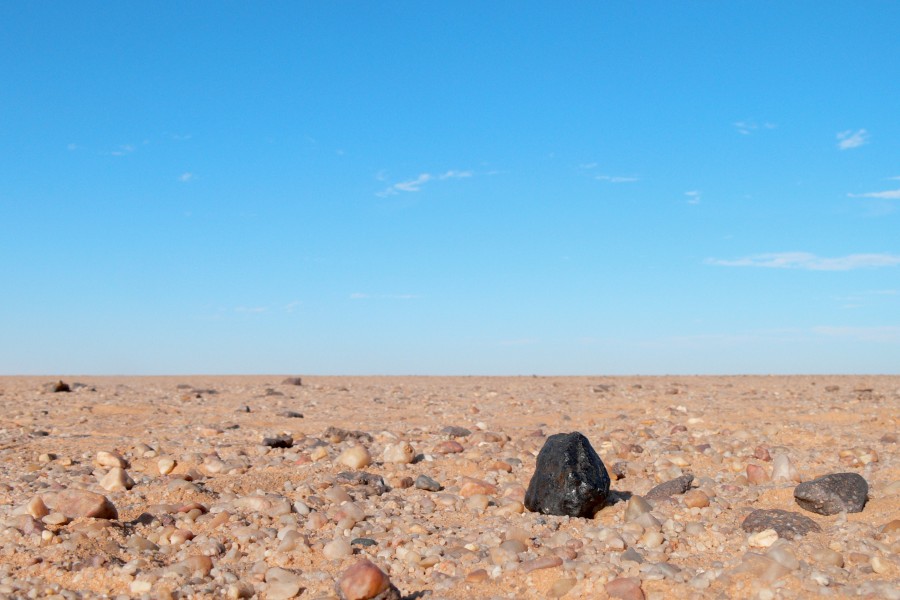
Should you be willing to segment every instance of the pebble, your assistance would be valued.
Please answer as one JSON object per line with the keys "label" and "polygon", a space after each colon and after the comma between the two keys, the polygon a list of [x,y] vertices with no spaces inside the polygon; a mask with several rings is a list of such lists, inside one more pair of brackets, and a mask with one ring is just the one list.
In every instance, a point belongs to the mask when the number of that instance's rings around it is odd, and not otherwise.
{"label": "pebble", "polygon": [[127,461],[120,455],[116,453],[105,451],[100,451],[96,453],[95,462],[98,466],[109,468],[117,467],[120,468],[126,468],[129,466]]}
{"label": "pebble", "polygon": [[706,493],[698,489],[693,489],[686,491],[682,499],[682,500],[687,508],[702,508],[710,506],[710,498]]}
{"label": "pebble", "polygon": [[773,458],[773,463],[771,479],[774,481],[792,481],[798,483],[802,481],[801,475],[787,455],[783,454],[778,454]]}
{"label": "pebble", "polygon": [[435,445],[432,451],[437,454],[454,454],[464,452],[464,447],[460,443],[454,440],[444,440]]}
{"label": "pebble", "polygon": [[612,598],[623,600],[644,600],[645,596],[641,587],[641,583],[639,579],[631,577],[621,577],[609,581],[605,586],[606,593]]}
{"label": "pebble", "polygon": [[342,559],[352,555],[353,552],[351,544],[342,538],[338,538],[329,542],[324,545],[322,552],[325,557],[329,559],[336,560]]}
{"label": "pebble", "polygon": [[414,485],[418,489],[433,492],[439,492],[443,487],[437,481],[426,475],[422,474],[416,478]]}
{"label": "pebble", "polygon": [[292,447],[294,443],[294,440],[292,436],[287,434],[284,434],[273,437],[265,437],[262,441],[262,445],[267,447],[276,448],[287,449]]}
{"label": "pebble", "polygon": [[286,569],[276,567],[272,567],[267,570],[265,574],[266,590],[266,600],[285,600],[296,597],[300,592],[302,583],[302,579],[300,575]]}
{"label": "pebble", "polygon": [[855,513],[863,511],[868,497],[868,484],[863,477],[855,473],[837,473],[823,476],[796,486],[794,493],[795,500],[801,508],[821,515],[832,515],[841,512]]}
{"label": "pebble", "polygon": [[412,445],[406,441],[402,441],[394,444],[388,444],[385,448],[382,457],[385,462],[399,464],[408,464],[412,463],[415,457],[415,451]]}
{"label": "pebble", "polygon": [[766,469],[760,466],[752,464],[748,464],[746,468],[746,475],[748,482],[754,485],[758,485],[767,483],[772,480]]}
{"label": "pebble", "polygon": [[104,490],[112,492],[131,490],[134,486],[135,482],[123,468],[114,467],[100,480],[100,485]]}
{"label": "pebble", "polygon": [[683,494],[690,490],[695,475],[690,474],[686,474],[657,485],[645,494],[644,498],[651,501],[658,500],[664,500],[670,498],[671,496]]}
{"label": "pebble", "polygon": [[794,539],[803,536],[811,532],[817,532],[821,530],[818,524],[810,518],[798,513],[776,509],[758,509],[751,512],[744,520],[741,526],[745,531],[754,533],[769,529],[774,530],[781,538]]}
{"label": "pebble", "polygon": [[497,487],[483,480],[469,477],[464,477],[463,482],[460,488],[459,495],[464,498],[468,498],[477,495],[491,496],[497,494]]}
{"label": "pebble", "polygon": [[346,449],[339,455],[337,462],[352,469],[359,469],[370,465],[372,461],[370,453],[365,447],[356,445]]}
{"label": "pebble", "polygon": [[157,468],[160,475],[167,475],[171,473],[174,469],[176,465],[176,460],[169,458],[160,458],[157,463]]}
{"label": "pebble", "polygon": [[605,505],[610,486],[610,479],[604,465],[586,437],[579,432],[549,436],[538,454],[536,467],[526,492],[524,504],[529,511],[553,515],[593,518],[594,514]]}
{"label": "pebble", "polygon": [[69,489],[59,493],[53,503],[53,509],[71,519],[83,517],[90,517],[100,519],[118,519],[118,513],[116,507],[105,496],[85,490],[75,489]]}
{"label": "pebble", "polygon": [[335,585],[335,590],[341,600],[371,600],[377,598],[381,600],[400,600],[401,594],[391,582],[389,577],[377,566],[368,560],[364,559],[351,566],[340,575]]}

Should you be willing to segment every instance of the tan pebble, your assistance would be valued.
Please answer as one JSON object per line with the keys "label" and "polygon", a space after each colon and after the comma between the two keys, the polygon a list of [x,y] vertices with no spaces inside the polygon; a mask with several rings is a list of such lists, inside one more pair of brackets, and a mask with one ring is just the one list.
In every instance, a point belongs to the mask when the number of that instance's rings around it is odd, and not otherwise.
{"label": "tan pebble", "polygon": [[488,572],[484,569],[477,569],[470,572],[466,575],[465,581],[469,583],[480,583],[488,579]]}
{"label": "tan pebble", "polygon": [[560,598],[566,595],[577,583],[577,579],[573,578],[562,578],[556,580],[551,586],[547,593],[548,598]]}
{"label": "tan pebble", "polygon": [[415,457],[415,451],[411,444],[405,441],[402,441],[395,444],[391,444],[387,445],[382,455],[385,462],[400,464],[408,464],[412,463]]}
{"label": "tan pebble", "polygon": [[682,498],[685,505],[690,508],[699,508],[708,507],[710,503],[710,500],[706,493],[698,489],[692,489],[685,493]]}
{"label": "tan pebble", "polygon": [[488,465],[488,470],[493,471],[502,471],[508,473],[512,471],[512,466],[508,463],[504,461],[494,461]]}
{"label": "tan pebble", "polygon": [[544,556],[521,563],[520,569],[525,573],[528,573],[532,571],[556,567],[562,565],[563,560],[560,556]]}
{"label": "tan pebble", "polygon": [[76,489],[67,489],[57,495],[54,509],[71,519],[82,517],[89,517],[101,519],[118,519],[118,514],[116,508],[105,496],[84,490]]}
{"label": "tan pebble", "polygon": [[230,600],[239,600],[252,598],[256,593],[256,592],[253,586],[244,582],[236,582],[228,585],[226,589],[226,597]]}
{"label": "tan pebble", "polygon": [[870,561],[870,565],[872,569],[875,573],[882,574],[886,573],[890,568],[889,563],[879,555],[874,555]]}
{"label": "tan pebble", "polygon": [[174,469],[176,465],[176,461],[170,458],[161,458],[157,463],[158,472],[162,475],[167,475],[171,473]]}
{"label": "tan pebble", "polygon": [[479,494],[489,495],[493,495],[497,493],[497,487],[480,479],[465,477],[464,476],[462,486],[461,484],[459,495],[466,498]]}
{"label": "tan pebble", "polygon": [[752,464],[748,464],[746,467],[746,477],[748,482],[752,484],[757,485],[769,482],[771,478],[764,467]]}
{"label": "tan pebble", "polygon": [[95,458],[95,463],[100,466],[110,468],[114,467],[125,468],[128,466],[128,462],[121,456],[119,454],[106,451],[98,451]]}
{"label": "tan pebble", "polygon": [[101,479],[100,486],[107,491],[124,491],[129,490],[135,485],[134,481],[124,469],[118,467],[114,467]]}
{"label": "tan pebble", "polygon": [[40,519],[48,515],[50,512],[43,500],[40,496],[36,496],[28,502],[26,509],[29,515],[36,519]]}
{"label": "tan pebble", "polygon": [[371,455],[365,447],[361,446],[353,446],[344,450],[338,457],[337,462],[352,469],[357,469],[365,467],[371,464]]}
{"label": "tan pebble", "polygon": [[153,586],[152,582],[144,580],[136,580],[131,582],[129,589],[132,594],[141,594],[149,592]]}
{"label": "tan pebble", "polygon": [[389,577],[375,564],[367,560],[361,560],[343,572],[336,583],[335,589],[342,600],[368,600],[384,592],[392,587]]}
{"label": "tan pebble", "polygon": [[42,522],[47,525],[54,526],[67,524],[70,520],[65,515],[59,512],[52,512],[41,518]]}
{"label": "tan pebble", "polygon": [[176,546],[183,544],[185,541],[193,539],[194,535],[191,531],[183,529],[178,529],[169,536],[169,541],[171,545]]}
{"label": "tan pebble", "polygon": [[765,529],[749,536],[748,543],[751,547],[760,548],[768,548],[778,540],[778,533],[773,529]]}
{"label": "tan pebble", "polygon": [[900,519],[895,519],[885,524],[881,529],[881,533],[892,533],[900,531]]}
{"label": "tan pebble", "polygon": [[324,459],[328,457],[328,453],[324,446],[319,446],[315,448],[310,452],[310,459],[315,462]]}
{"label": "tan pebble", "polygon": [[188,568],[191,573],[201,573],[204,577],[207,576],[212,569],[213,565],[211,558],[208,556],[199,554],[188,557],[181,563]]}
{"label": "tan pebble", "polygon": [[322,551],[323,555],[328,559],[337,560],[345,558],[352,555],[352,548],[346,540],[340,538],[331,541],[325,544]]}

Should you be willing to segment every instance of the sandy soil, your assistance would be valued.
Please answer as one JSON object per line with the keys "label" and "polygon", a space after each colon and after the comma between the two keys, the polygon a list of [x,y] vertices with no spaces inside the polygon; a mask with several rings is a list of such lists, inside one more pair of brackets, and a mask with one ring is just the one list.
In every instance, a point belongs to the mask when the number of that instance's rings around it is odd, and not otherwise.
{"label": "sandy soil", "polygon": [[[51,377],[0,377],[0,533],[0,597],[116,597],[280,597],[269,568],[282,567],[300,578],[299,598],[329,598],[342,571],[364,556],[382,567],[405,596],[424,598],[607,598],[610,581],[632,578],[634,598],[798,598],[814,596],[895,598],[900,585],[900,461],[897,457],[897,433],[900,429],[900,377],[875,376],[597,377],[304,377],[301,386],[282,383],[286,376],[65,377],[72,392],[50,392]],[[546,435],[582,431],[614,474],[610,503],[591,520],[537,515],[520,507]],[[746,467],[752,463],[772,475],[772,456],[785,453],[803,480],[834,472],[859,472],[869,483],[869,500],[863,512],[824,516],[801,510],[793,500],[794,481],[748,482]],[[766,555],[767,547],[752,547],[740,525],[750,510],[776,507],[810,516],[823,531],[783,543],[800,564],[782,573],[750,568],[746,553]],[[625,519],[627,499],[681,473],[691,473],[710,505],[690,507],[680,498],[652,505],[662,543]],[[118,508],[118,520],[79,518],[60,523],[40,517],[28,522],[26,506],[37,495],[51,502],[56,491],[83,487],[103,494]],[[356,443],[367,448],[373,463],[358,470],[381,476],[390,490],[382,494],[363,493],[335,477],[353,469],[340,462],[341,453]],[[96,463],[98,451],[118,453],[135,485],[129,490],[106,490],[99,483],[110,468]],[[385,447],[403,440],[412,445],[416,455],[412,463],[384,461]],[[188,558],[209,555],[213,569],[179,569]],[[441,483],[441,492],[420,489],[411,483],[423,473]],[[262,439],[282,434],[293,437],[291,448],[269,448]],[[528,571],[529,560],[560,556],[560,565]],[[505,540],[521,538],[524,550],[510,554],[494,550]],[[366,516],[348,521],[341,505],[350,499]],[[373,543],[330,548],[328,542],[361,538]],[[171,474],[160,474],[159,458],[171,458],[177,463]],[[291,528],[302,534],[293,549],[281,544]],[[171,528],[189,530],[194,539],[172,541]],[[437,447],[453,438],[462,451],[445,453]],[[177,510],[193,502],[202,507],[187,517]],[[470,435],[449,436],[447,426],[468,428]],[[329,427],[369,435],[325,435]],[[283,498],[292,508],[288,514],[270,507]],[[625,549],[635,550],[644,562],[629,561]],[[473,494],[465,485],[474,478],[480,487]]]}

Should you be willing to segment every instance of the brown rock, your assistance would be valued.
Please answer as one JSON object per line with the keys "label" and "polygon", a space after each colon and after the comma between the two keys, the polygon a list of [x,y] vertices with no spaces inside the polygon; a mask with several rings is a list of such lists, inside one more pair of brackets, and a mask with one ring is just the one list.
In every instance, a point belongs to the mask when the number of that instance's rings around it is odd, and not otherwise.
{"label": "brown rock", "polygon": [[771,479],[766,470],[760,466],[752,464],[748,464],[746,468],[746,476],[749,483],[756,485],[769,482]]}
{"label": "brown rock", "polygon": [[460,453],[464,451],[464,447],[460,443],[453,440],[446,440],[439,443],[434,447],[433,452],[437,454],[445,454]]}
{"label": "brown rock", "polygon": [[400,600],[401,596],[396,587],[392,585],[389,578],[380,568],[370,561],[364,559],[351,566],[341,574],[335,585],[335,591],[342,600]]}
{"label": "brown rock", "polygon": [[464,477],[462,485],[459,492],[461,497],[470,497],[477,494],[492,495],[496,494],[497,490],[496,486],[482,480],[468,477]]}
{"label": "brown rock", "polygon": [[70,519],[85,517],[101,519],[118,519],[117,508],[103,495],[79,489],[69,489],[59,493],[55,498],[54,511],[61,513]]}

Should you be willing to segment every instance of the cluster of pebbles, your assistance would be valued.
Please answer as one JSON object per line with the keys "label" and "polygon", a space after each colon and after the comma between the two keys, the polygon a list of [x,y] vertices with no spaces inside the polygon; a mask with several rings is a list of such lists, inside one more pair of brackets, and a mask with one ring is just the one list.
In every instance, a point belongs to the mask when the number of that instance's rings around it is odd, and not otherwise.
{"label": "cluster of pebbles", "polygon": [[794,377],[518,378],[274,378],[270,377],[98,378],[56,383],[34,378],[0,378],[0,598],[218,598],[383,600],[405,598],[805,598],[810,596],[900,599],[900,377]]}

